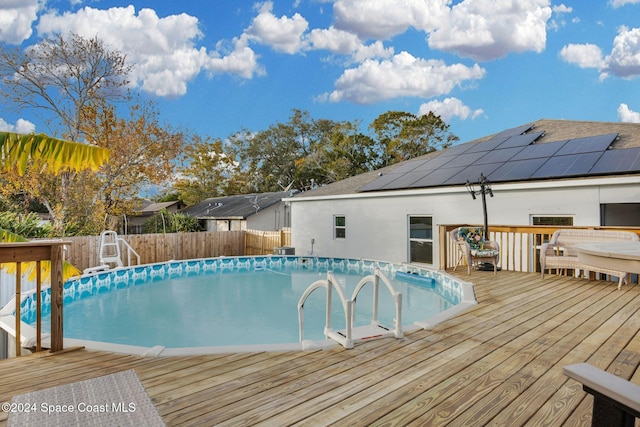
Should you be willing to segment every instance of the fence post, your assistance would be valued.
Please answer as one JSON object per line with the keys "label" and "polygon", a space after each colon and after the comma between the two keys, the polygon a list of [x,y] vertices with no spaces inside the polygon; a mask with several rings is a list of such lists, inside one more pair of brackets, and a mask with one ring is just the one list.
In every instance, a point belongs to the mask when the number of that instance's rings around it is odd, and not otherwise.
{"label": "fence post", "polygon": [[54,352],[63,350],[63,244],[59,245],[51,245],[51,252],[51,316],[50,323],[51,325],[51,351]]}

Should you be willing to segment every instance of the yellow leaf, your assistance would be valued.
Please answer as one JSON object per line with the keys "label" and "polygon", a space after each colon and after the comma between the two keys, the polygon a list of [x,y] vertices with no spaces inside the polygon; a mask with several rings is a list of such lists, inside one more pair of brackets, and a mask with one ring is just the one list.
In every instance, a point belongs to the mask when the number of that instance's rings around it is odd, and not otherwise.
{"label": "yellow leaf", "polygon": [[30,134],[26,135],[9,132],[0,132],[0,166],[5,172],[15,167],[20,175],[24,174],[30,159],[44,163],[53,173],[57,173],[66,168],[78,171],[86,169],[96,170],[109,159],[110,151],[105,148],[53,138],[43,134]]}

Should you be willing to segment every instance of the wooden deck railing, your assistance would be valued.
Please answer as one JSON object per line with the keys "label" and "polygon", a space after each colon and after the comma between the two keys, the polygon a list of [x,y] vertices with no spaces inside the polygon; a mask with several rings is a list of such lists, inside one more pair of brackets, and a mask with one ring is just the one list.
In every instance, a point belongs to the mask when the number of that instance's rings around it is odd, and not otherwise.
{"label": "wooden deck railing", "polygon": [[41,351],[42,347],[41,338],[42,334],[41,327],[41,288],[43,280],[41,273],[43,261],[50,261],[51,307],[51,336],[50,351],[55,352],[63,349],[63,247],[71,242],[65,241],[31,241],[33,242],[9,243],[0,243],[0,264],[15,263],[16,267],[15,300],[16,305],[15,320],[15,344],[16,356],[21,355],[21,329],[20,314],[22,271],[22,263],[29,262],[36,262],[36,351]]}
{"label": "wooden deck railing", "polygon": [[[548,242],[555,231],[562,228],[591,229],[630,231],[640,235],[640,227],[612,227],[576,226],[572,227],[550,226],[519,226],[489,225],[489,238],[499,243],[501,251],[500,262],[501,269],[519,272],[540,272],[539,257],[539,251],[541,243]],[[450,268],[455,265],[456,247],[450,239],[449,231],[463,225],[458,224],[452,225],[438,225],[439,242],[446,242],[440,245],[440,269]],[[472,224],[471,226],[481,226]]]}

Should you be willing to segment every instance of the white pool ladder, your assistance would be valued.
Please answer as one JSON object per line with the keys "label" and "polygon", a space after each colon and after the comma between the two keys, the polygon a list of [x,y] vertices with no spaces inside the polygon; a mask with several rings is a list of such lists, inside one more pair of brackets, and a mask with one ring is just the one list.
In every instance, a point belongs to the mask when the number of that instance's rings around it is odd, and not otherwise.
{"label": "white pool ladder", "polygon": [[[326,280],[319,280],[311,284],[305,291],[298,302],[299,336],[300,341],[304,346],[304,319],[303,308],[307,298],[313,291],[319,288],[325,288],[327,293],[326,306],[326,321],[324,331],[325,336],[336,341],[348,349],[353,348],[353,343],[393,336],[397,338],[403,338],[401,311],[402,313],[402,294],[396,290],[388,279],[377,267],[373,273],[361,279],[354,290],[351,298],[347,298],[344,287],[338,281],[332,271],[328,271]],[[360,291],[368,282],[373,284],[373,307],[371,324],[355,327],[355,305],[357,297]],[[384,326],[378,322],[378,294],[380,281],[382,281],[393,297],[396,314],[393,327]],[[346,321],[345,330],[333,330],[331,323],[331,311],[333,290],[335,290],[342,304]]]}
{"label": "white pool ladder", "polygon": [[112,264],[117,268],[121,268],[125,266],[122,260],[120,245],[121,243],[127,250],[127,266],[132,265],[132,255],[136,257],[138,266],[140,263],[140,256],[124,239],[120,238],[116,232],[111,230],[105,230],[100,235],[98,256],[100,264],[98,266],[85,269],[82,273],[88,274],[107,270],[111,268]]}

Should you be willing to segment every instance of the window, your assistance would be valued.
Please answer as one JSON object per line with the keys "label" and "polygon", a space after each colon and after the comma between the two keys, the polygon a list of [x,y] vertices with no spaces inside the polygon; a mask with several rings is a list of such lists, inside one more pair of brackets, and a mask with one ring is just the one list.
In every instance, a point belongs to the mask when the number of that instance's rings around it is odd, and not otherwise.
{"label": "window", "polygon": [[573,216],[532,216],[532,225],[557,226],[573,226]]}
{"label": "window", "polygon": [[[573,226],[573,216],[561,216],[541,215],[536,216],[531,216],[532,225],[546,226],[550,227],[557,226]],[[535,244],[538,249],[541,244],[549,241],[551,234],[535,234]]]}
{"label": "window", "polygon": [[337,239],[342,239],[346,238],[346,217],[344,216],[334,216],[334,238]]}
{"label": "window", "polygon": [[601,226],[640,226],[640,204],[636,203],[611,203],[609,204],[601,204]]}
{"label": "window", "polygon": [[409,256],[410,262],[433,264],[433,234],[432,217],[422,216],[409,216]]}

